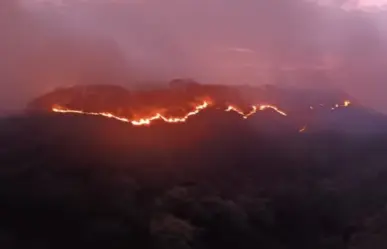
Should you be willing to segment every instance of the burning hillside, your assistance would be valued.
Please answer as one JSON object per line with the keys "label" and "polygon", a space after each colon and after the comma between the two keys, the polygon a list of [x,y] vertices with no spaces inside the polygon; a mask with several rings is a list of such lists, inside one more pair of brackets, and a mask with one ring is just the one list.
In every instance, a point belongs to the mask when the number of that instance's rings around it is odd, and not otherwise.
{"label": "burning hillside", "polygon": [[[123,122],[130,123],[135,126],[150,125],[153,121],[160,120],[164,121],[166,123],[183,123],[187,121],[190,117],[198,114],[203,110],[210,107],[212,105],[212,101],[203,101],[203,103],[196,105],[192,111],[188,112],[182,116],[167,116],[159,112],[153,115],[130,119],[124,117],[120,117],[108,112],[88,112],[80,110],[75,110],[64,108],[60,106],[54,106],[52,109],[53,112],[60,113],[68,113],[86,115],[96,116],[100,116],[117,120]],[[234,112],[238,114],[243,118],[246,119],[253,115],[259,111],[263,111],[269,109],[273,110],[279,114],[287,117],[287,114],[279,109],[278,107],[270,105],[255,105],[251,106],[251,110],[248,112],[244,112],[240,109],[230,104],[225,111],[228,112]]]}
{"label": "burning hillside", "polygon": [[148,126],[158,121],[169,123],[183,123],[207,109],[238,114],[241,119],[248,119],[259,112],[268,111],[288,118],[298,129],[311,121],[317,112],[330,112],[352,105],[349,100],[330,99],[331,103],[316,104],[312,105],[305,101],[301,102],[299,97],[292,100],[279,89],[265,88],[250,89],[247,94],[244,88],[216,85],[203,85],[190,81],[176,80],[171,82],[169,87],[148,91],[130,91],[118,86],[97,85],[87,86],[77,86],[60,89],[45,95],[31,102],[28,107],[28,111],[38,111],[80,115],[99,116],[131,124],[135,126]]}

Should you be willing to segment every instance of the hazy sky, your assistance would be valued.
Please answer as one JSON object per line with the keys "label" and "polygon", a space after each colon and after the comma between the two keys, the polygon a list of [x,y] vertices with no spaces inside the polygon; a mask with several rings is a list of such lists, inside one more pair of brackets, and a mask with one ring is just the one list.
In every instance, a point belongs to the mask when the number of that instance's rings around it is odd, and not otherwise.
{"label": "hazy sky", "polygon": [[127,84],[135,79],[167,79],[175,77],[191,77],[201,81],[232,84],[291,84],[310,87],[334,86],[342,88],[366,104],[387,112],[387,99],[384,95],[387,91],[387,0],[211,0],[0,0],[0,103],[4,109],[22,106],[30,98],[57,86],[87,83]]}

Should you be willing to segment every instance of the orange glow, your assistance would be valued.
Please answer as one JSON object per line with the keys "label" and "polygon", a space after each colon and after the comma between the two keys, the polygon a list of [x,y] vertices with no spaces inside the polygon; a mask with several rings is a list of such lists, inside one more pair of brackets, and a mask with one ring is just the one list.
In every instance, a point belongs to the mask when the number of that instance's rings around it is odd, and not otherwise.
{"label": "orange glow", "polygon": [[247,113],[245,113],[236,107],[231,105],[224,111],[228,112],[233,111],[237,113],[243,117],[245,119],[246,119],[257,112],[257,107],[255,106],[251,106],[251,111]]}
{"label": "orange glow", "polygon": [[237,107],[230,105],[225,111],[229,112],[232,111],[236,112],[237,113],[243,117],[245,119],[246,119],[253,115],[258,111],[263,111],[269,109],[271,109],[275,111],[281,115],[286,116],[288,115],[283,111],[281,111],[278,107],[271,105],[255,105],[251,106],[251,111],[247,113],[245,113]]}
{"label": "orange glow", "polygon": [[257,112],[257,107],[256,106],[252,106],[252,110],[248,113],[244,115],[245,120],[246,119]]}
{"label": "orange glow", "polygon": [[235,112],[244,117],[245,115],[245,113],[241,110],[234,106],[231,105],[224,111],[228,112],[232,111]]}
{"label": "orange glow", "polygon": [[[333,111],[339,108],[345,107],[349,107],[352,104],[351,101],[347,100],[345,100],[343,104],[336,104],[331,107],[332,112]],[[314,110],[314,107],[312,106],[308,107],[312,110]],[[324,107],[325,105],[323,104],[319,104],[320,107]]]}
{"label": "orange glow", "polygon": [[114,114],[105,112],[87,112],[79,110],[74,110],[65,108],[58,106],[54,106],[52,109],[53,112],[60,113],[66,113],[79,114],[96,116],[100,116],[117,120],[123,122],[130,123],[135,126],[145,126],[150,125],[152,121],[158,120],[162,120],[167,123],[181,123],[186,122],[189,117],[197,114],[204,109],[210,106],[210,102],[204,101],[202,104],[195,106],[194,110],[181,117],[166,117],[159,113],[152,116],[135,120],[129,120],[128,118],[116,116]]}
{"label": "orange glow", "polygon": [[258,108],[259,106],[259,110],[264,111],[262,110],[271,109],[284,116],[287,116],[287,114],[279,109],[278,107],[271,105],[259,105]]}
{"label": "orange glow", "polygon": [[[94,116],[100,116],[131,124],[135,126],[147,126],[151,125],[153,121],[160,120],[166,123],[183,123],[187,121],[190,117],[199,114],[203,110],[213,105],[212,100],[207,100],[195,106],[194,106],[193,110],[181,116],[167,116],[159,112],[150,116],[148,116],[131,119],[125,117],[117,116],[112,113],[106,112],[90,112],[74,109],[70,109],[57,105],[52,106],[52,111],[57,113],[61,113],[78,114]],[[223,111],[230,112],[234,112],[240,115],[243,119],[247,119],[259,111],[262,111],[270,109],[274,111],[283,116],[287,116],[287,113],[283,111],[276,106],[267,104],[263,104],[259,105],[252,105],[250,112],[245,112],[240,108],[239,108],[234,105],[230,105]],[[339,108],[344,108],[350,106],[351,104],[350,100],[345,100],[343,104],[335,104],[331,109],[333,111]],[[303,132],[308,128],[305,126],[298,131]],[[313,110],[313,106],[308,107]],[[320,106],[324,106],[322,103]]]}
{"label": "orange glow", "polygon": [[[88,112],[80,110],[69,109],[58,105],[55,105],[52,109],[53,112],[60,113],[78,114],[96,116],[100,116],[117,120],[122,122],[129,123],[135,126],[149,126],[153,121],[157,120],[161,120],[167,123],[183,123],[187,121],[189,117],[196,115],[203,110],[207,108],[212,104],[211,101],[205,101],[201,104],[195,106],[193,110],[189,112],[182,116],[172,117],[168,117],[160,113],[157,113],[151,116],[134,119],[131,120],[127,118],[114,115],[114,114],[106,112]],[[284,116],[288,115],[275,106],[271,105],[255,105],[251,106],[251,110],[246,113],[241,110],[235,106],[231,105],[224,111],[229,112],[233,111],[237,113],[245,119],[246,119],[253,115],[259,111],[263,111],[267,109],[271,109]]]}
{"label": "orange glow", "polygon": [[341,105],[337,104],[333,107],[332,108],[331,107],[332,111],[342,107],[347,107],[351,105],[351,102],[349,100],[345,100],[343,104]]}

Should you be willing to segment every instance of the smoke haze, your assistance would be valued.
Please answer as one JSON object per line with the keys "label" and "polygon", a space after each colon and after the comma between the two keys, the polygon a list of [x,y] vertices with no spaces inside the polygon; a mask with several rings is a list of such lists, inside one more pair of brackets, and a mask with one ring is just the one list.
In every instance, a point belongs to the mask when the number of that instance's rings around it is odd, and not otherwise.
{"label": "smoke haze", "polygon": [[48,91],[58,86],[95,83],[127,85],[138,80],[166,80],[176,77],[190,77],[200,81],[230,84],[281,84],[311,87],[323,87],[330,86],[342,88],[366,104],[387,113],[387,99],[383,96],[387,90],[385,69],[387,65],[387,15],[385,1],[356,1],[286,0],[279,1],[179,0],[93,0],[0,0],[0,7],[0,109],[21,108],[30,98]]}

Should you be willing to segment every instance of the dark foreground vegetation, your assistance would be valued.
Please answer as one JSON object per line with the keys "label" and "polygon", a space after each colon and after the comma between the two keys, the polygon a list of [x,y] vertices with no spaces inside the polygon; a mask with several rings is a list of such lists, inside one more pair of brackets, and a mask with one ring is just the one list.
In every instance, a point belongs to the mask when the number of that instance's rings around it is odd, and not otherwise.
{"label": "dark foreground vegetation", "polygon": [[114,121],[91,117],[55,116],[10,118],[0,121],[0,248],[146,248],[171,249],[206,248],[335,249],[370,249],[387,248],[387,135],[370,136],[329,132],[312,134],[272,129],[274,125],[268,125],[267,129],[247,123],[221,120],[211,122],[198,119],[185,125],[159,125],[149,128],[135,128]]}

